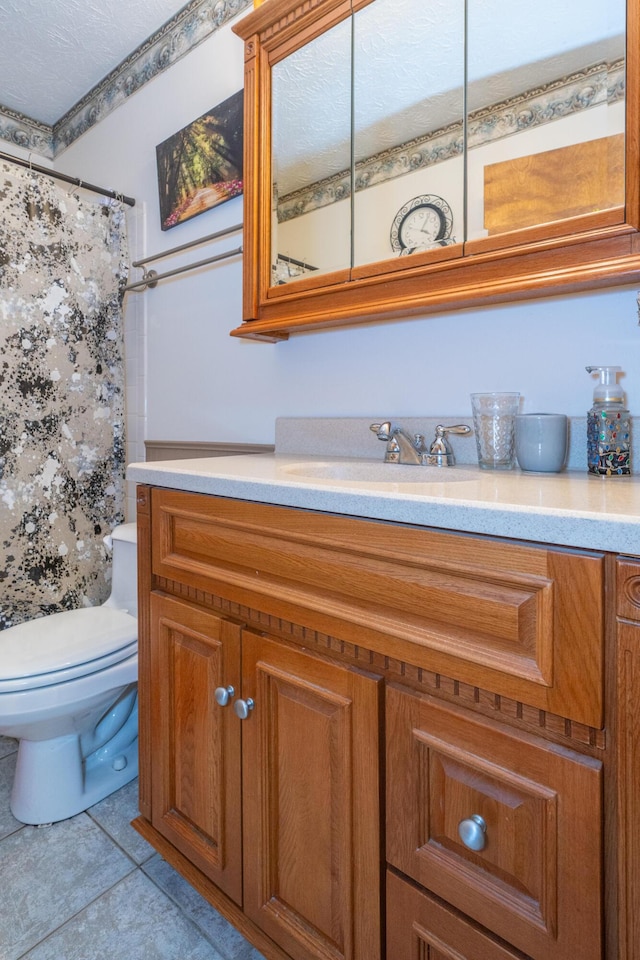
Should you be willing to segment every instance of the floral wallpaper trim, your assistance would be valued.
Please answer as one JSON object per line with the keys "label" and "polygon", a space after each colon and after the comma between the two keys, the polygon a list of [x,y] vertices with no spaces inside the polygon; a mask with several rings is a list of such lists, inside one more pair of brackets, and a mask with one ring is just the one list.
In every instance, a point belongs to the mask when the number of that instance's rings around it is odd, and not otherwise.
{"label": "floral wallpaper trim", "polygon": [[0,138],[49,158],[53,158],[120,105],[130,96],[171,66],[248,6],[252,6],[252,0],[192,0],[180,12],[139,47],[51,127],[46,124],[39,124],[25,116],[0,105]]}
{"label": "floral wallpaper trim", "polygon": [[128,269],[124,205],[112,200],[83,200],[43,176],[0,162],[0,531],[0,629],[50,612],[97,604],[108,597],[110,572],[102,539],[123,518],[125,496],[124,374],[122,302]]}
{"label": "floral wallpaper trim", "polygon": [[50,125],[33,120],[16,111],[0,105],[0,139],[10,144],[15,145],[47,159],[53,159],[54,155],[53,136],[53,131]]}
{"label": "floral wallpaper trim", "polygon": [[[471,114],[468,127],[468,141],[472,148],[536,127],[604,103],[612,104],[625,98],[625,70],[624,61],[612,65],[600,64],[578,73]],[[356,164],[356,191],[361,190],[460,155],[463,148],[463,129],[461,123],[457,123],[378,154]],[[280,198],[278,204],[278,222],[283,222],[350,196],[350,172],[346,171]]]}

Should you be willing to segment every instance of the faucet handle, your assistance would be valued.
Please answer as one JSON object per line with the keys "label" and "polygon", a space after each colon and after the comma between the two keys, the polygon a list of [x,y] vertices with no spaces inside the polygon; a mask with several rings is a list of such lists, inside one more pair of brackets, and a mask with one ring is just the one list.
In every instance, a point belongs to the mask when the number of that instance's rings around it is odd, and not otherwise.
{"label": "faucet handle", "polygon": [[452,465],[455,463],[454,454],[450,444],[447,438],[448,434],[468,435],[472,432],[470,427],[465,424],[461,424],[446,426],[440,424],[436,426],[436,435],[428,454],[441,458],[445,465]]}
{"label": "faucet handle", "polygon": [[465,424],[461,424],[446,426],[440,424],[436,426],[436,440],[447,438],[446,435],[450,433],[462,435],[467,435],[472,432],[470,427]]}
{"label": "faucet handle", "polygon": [[388,421],[381,423],[372,423],[370,426],[370,430],[376,434],[378,439],[383,441],[387,441],[391,438],[392,428],[391,423]]}

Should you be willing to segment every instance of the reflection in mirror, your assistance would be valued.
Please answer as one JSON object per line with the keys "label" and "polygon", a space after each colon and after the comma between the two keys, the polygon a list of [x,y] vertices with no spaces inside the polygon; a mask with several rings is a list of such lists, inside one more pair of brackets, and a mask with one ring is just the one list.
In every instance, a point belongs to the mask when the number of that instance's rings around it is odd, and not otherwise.
{"label": "reflection in mirror", "polygon": [[612,208],[624,204],[625,58],[626,10],[624,0],[585,0],[566,2],[539,0],[534,4],[514,4],[512,0],[468,0],[468,151],[468,240]]}
{"label": "reflection in mirror", "polygon": [[349,268],[351,260],[351,21],[349,17],[274,65],[272,69],[272,284],[277,285],[306,276]]}
{"label": "reflection in mirror", "polygon": [[[349,17],[272,66],[272,281],[273,285],[429,251],[428,260],[462,257],[463,242],[483,241],[464,250],[472,254],[490,246],[492,236],[623,207],[624,199],[626,9],[624,0],[542,0],[526,5],[502,0],[370,0]],[[569,232],[591,228],[590,224],[554,229]]]}
{"label": "reflection in mirror", "polygon": [[354,153],[355,157],[354,264],[359,265],[443,246],[463,239],[464,185],[464,161],[462,151],[462,130],[464,111],[464,0],[377,0],[354,13]]}

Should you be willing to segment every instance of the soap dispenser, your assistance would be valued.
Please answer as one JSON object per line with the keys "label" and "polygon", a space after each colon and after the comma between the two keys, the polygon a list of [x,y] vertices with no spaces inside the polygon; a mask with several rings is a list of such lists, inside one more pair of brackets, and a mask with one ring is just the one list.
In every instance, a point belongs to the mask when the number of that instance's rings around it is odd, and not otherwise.
{"label": "soap dispenser", "polygon": [[630,475],[631,420],[629,410],[625,408],[623,388],[617,383],[617,373],[621,371],[620,366],[587,366],[585,370],[589,373],[598,373],[599,381],[594,389],[593,404],[587,415],[587,447],[588,473],[605,478]]}

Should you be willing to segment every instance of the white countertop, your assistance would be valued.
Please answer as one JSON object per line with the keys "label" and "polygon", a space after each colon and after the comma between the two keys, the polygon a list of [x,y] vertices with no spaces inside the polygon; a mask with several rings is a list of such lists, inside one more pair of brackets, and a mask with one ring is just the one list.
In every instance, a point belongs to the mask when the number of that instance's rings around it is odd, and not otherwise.
{"label": "white countertop", "polygon": [[[574,547],[640,555],[640,477],[602,479],[577,471],[546,475],[525,474],[520,471],[482,471],[472,464],[449,468],[416,468],[370,461],[353,461],[337,458],[263,454],[130,464],[126,479],[139,483],[214,495],[362,517]],[[313,468],[317,463],[370,463],[377,475],[388,470],[389,482],[307,478],[301,475],[308,464]],[[435,482],[395,481],[407,470],[439,471]]]}

